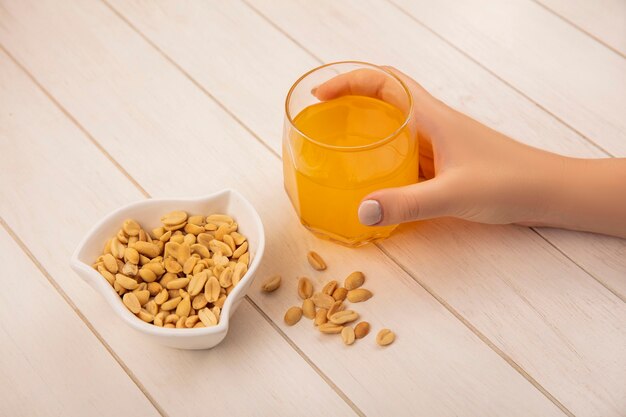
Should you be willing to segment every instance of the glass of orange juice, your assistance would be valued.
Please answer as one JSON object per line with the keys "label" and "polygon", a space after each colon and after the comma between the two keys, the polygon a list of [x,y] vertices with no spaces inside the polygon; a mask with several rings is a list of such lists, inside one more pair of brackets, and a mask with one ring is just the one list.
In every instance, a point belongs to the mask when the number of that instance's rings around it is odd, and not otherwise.
{"label": "glass of orange juice", "polygon": [[[363,197],[378,189],[402,186],[418,182],[418,143],[416,133],[411,130],[409,121],[413,105],[410,93],[400,79],[383,68],[363,62],[346,61],[323,65],[304,74],[291,88],[286,99],[286,115],[283,139],[283,167],[285,188],[303,225],[319,236],[350,246],[359,246],[371,241],[389,236],[397,225],[381,226],[365,226],[358,221],[358,206]],[[311,90],[342,73],[349,77],[385,77],[385,92],[378,97],[352,94],[349,90],[327,101],[319,101]]]}

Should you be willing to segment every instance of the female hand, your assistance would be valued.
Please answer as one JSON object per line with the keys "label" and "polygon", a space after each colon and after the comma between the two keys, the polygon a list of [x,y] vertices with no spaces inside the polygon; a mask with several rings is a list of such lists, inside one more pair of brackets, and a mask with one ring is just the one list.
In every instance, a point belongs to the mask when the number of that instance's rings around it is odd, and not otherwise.
{"label": "female hand", "polygon": [[[413,103],[410,126],[419,139],[420,169],[427,180],[409,186],[379,190],[366,196],[359,207],[359,220],[365,225],[386,225],[445,216],[450,216],[483,223],[502,224],[546,225],[594,231],[626,237],[626,159],[602,159],[590,160],[569,158],[525,145],[498,132],[449,107],[432,96],[415,81],[394,68],[382,67],[401,79],[411,92]],[[361,95],[378,98],[394,104],[394,97],[402,97],[398,84],[388,82],[388,77],[374,70],[362,69],[338,76],[317,87],[312,93],[319,99],[325,101],[344,95]]]}

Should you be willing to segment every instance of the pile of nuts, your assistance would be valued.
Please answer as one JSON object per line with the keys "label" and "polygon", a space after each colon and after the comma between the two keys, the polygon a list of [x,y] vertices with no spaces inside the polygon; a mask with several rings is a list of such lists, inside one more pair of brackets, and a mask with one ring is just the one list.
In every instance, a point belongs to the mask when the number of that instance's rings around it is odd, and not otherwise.
{"label": "pile of nuts", "polygon": [[224,214],[200,215],[189,216],[185,211],[174,211],[161,217],[162,226],[147,232],[135,221],[130,219],[125,221],[116,236],[107,241],[103,253],[93,265],[113,287],[129,310],[143,321],[165,328],[191,328],[215,326],[219,323],[221,310],[227,297],[247,272],[250,259],[246,237],[237,232],[238,226],[234,219]]}
{"label": "pile of nuts", "polygon": [[[370,324],[365,321],[361,321],[353,327],[349,324],[359,320],[359,314],[351,309],[345,309],[344,302],[357,303],[366,301],[373,296],[372,292],[362,287],[366,279],[362,272],[357,271],[352,273],[345,278],[343,287],[335,280],[330,281],[325,284],[320,292],[315,292],[314,287],[310,279],[306,277],[299,278],[297,288],[298,295],[303,301],[301,306],[291,306],[285,314],[284,320],[287,325],[292,326],[299,322],[303,316],[311,320],[320,332],[326,334],[341,334],[342,341],[347,345],[351,345],[358,339],[364,338],[370,332]],[[387,346],[395,340],[395,335],[390,329],[381,329],[376,338],[376,342],[381,346]],[[321,271],[326,269],[326,264],[319,254],[310,251],[307,256],[310,265],[316,270]],[[278,289],[281,283],[281,277],[277,275],[268,279],[263,285],[262,290],[266,292],[272,292]]]}

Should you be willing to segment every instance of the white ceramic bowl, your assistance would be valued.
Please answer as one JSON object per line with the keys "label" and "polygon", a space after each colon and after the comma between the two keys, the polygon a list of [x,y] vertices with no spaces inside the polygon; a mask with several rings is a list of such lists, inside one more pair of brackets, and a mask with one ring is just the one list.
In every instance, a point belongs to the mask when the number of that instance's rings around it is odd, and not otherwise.
{"label": "white ceramic bowl", "polygon": [[[155,342],[172,347],[184,349],[203,349],[210,348],[220,343],[227,334],[230,318],[244,297],[253,280],[264,251],[265,239],[262,222],[254,207],[237,191],[228,189],[205,197],[190,199],[149,199],[130,204],[111,213],[96,224],[82,241],[71,258],[71,266],[80,276],[105,298],[114,311],[119,316],[129,325]],[[102,254],[104,243],[116,234],[125,219],[131,218],[137,220],[145,230],[150,230],[161,225],[159,220],[161,216],[173,210],[183,210],[193,214],[202,214],[223,213],[232,216],[239,225],[239,231],[248,239],[251,258],[247,273],[229,295],[222,309],[220,322],[216,326],[204,328],[180,329],[163,328],[144,322],[130,312],[124,305],[121,299],[109,283],[91,266],[97,257]]]}

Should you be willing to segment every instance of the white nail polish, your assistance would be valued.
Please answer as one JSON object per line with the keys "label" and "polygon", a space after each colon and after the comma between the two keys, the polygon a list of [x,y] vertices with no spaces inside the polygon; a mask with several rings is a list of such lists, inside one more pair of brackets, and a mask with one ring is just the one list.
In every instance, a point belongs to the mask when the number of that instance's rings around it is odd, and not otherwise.
{"label": "white nail polish", "polygon": [[359,220],[362,224],[367,225],[374,225],[378,223],[382,220],[382,210],[381,206],[379,202],[375,200],[364,200],[360,205],[358,209],[358,214]]}

